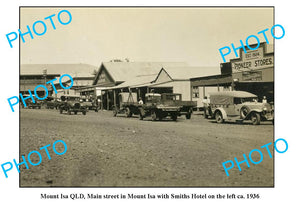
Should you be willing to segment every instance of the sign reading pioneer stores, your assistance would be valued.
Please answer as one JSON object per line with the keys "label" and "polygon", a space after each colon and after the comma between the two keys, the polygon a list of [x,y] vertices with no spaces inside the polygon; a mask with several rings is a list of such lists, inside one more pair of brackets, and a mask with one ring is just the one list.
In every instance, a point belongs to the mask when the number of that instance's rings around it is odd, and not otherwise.
{"label": "sign reading pioneer stores", "polygon": [[261,47],[255,50],[247,50],[247,52],[246,54],[243,50],[241,56],[241,60],[235,60],[237,59],[231,60],[232,72],[236,72],[247,71],[262,69],[275,66],[274,65],[274,56],[272,55],[268,56],[264,56],[263,47]]}

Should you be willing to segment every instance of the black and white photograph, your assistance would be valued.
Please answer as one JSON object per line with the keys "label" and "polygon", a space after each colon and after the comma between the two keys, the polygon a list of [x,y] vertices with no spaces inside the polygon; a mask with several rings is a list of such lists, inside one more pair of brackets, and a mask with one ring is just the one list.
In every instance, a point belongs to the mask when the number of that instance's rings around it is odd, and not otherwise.
{"label": "black and white photograph", "polygon": [[90,0],[81,1],[53,0],[24,0],[0,2],[0,49],[2,76],[0,87],[1,134],[0,153],[0,196],[2,212],[41,212],[45,213],[62,212],[98,212],[137,213],[170,212],[174,213],[191,212],[229,212],[233,213],[274,212],[297,212],[299,184],[298,158],[300,148],[297,128],[299,75],[297,69],[298,62],[299,8],[297,2],[254,0],[250,1],[222,0],[201,1],[191,0],[128,0],[124,1]]}
{"label": "black and white photograph", "polygon": [[[260,147],[274,140],[274,36],[271,29],[274,24],[274,7],[65,7],[20,7],[20,30],[25,33],[19,36],[26,41],[20,48],[20,131],[20,161],[30,153],[27,164],[20,166],[20,187],[274,187],[274,147]],[[26,28],[28,23],[34,23],[30,30]],[[229,44],[224,48],[224,41]]]}

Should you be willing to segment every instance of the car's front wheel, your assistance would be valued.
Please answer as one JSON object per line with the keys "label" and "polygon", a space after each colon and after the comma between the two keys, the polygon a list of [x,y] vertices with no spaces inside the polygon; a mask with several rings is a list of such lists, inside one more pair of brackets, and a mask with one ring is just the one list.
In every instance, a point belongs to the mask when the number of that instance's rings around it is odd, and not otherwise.
{"label": "car's front wheel", "polygon": [[261,120],[261,117],[259,113],[255,112],[254,111],[251,115],[251,120],[253,125],[259,125]]}
{"label": "car's front wheel", "polygon": [[224,120],[221,112],[219,111],[217,111],[215,116],[217,124],[218,122],[219,124],[224,122]]}

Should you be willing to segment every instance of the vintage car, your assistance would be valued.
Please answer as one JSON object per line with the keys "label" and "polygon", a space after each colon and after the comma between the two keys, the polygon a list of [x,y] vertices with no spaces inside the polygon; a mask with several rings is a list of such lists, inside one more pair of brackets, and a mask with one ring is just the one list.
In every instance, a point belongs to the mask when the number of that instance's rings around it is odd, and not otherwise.
{"label": "vintage car", "polygon": [[78,112],[82,112],[83,115],[86,115],[87,110],[85,106],[82,105],[82,101],[80,97],[80,96],[63,95],[60,99],[61,99],[61,104],[60,102],[59,109],[61,115],[64,112],[62,111],[67,111],[70,116],[72,111],[73,112],[75,113],[73,114],[77,114]]}
{"label": "vintage car", "polygon": [[253,125],[259,125],[261,121],[270,121],[274,122],[274,111],[268,103],[262,103],[257,101],[257,96],[251,93],[243,91],[226,91],[220,92],[210,93],[210,97],[208,110],[205,111],[206,116],[210,116],[213,118],[215,118],[217,123],[222,123],[225,121],[238,121],[242,122],[245,120],[251,120]]}
{"label": "vintage car", "polygon": [[56,99],[58,98],[51,97],[47,97],[47,99],[45,101],[45,105],[46,109],[58,109],[58,108],[60,104],[60,100]]}
{"label": "vintage car", "polygon": [[[33,96],[32,94],[32,96],[35,100],[35,102],[34,104],[31,98],[25,100],[26,106],[26,107],[24,105],[22,101],[20,100],[22,108],[25,108],[31,109],[29,108],[36,109],[34,108],[41,109],[42,103],[42,101],[36,99],[34,94]],[[23,95],[24,98],[28,98],[30,96],[26,95]]]}
{"label": "vintage car", "polygon": [[87,111],[90,110],[95,110],[93,111],[98,112],[99,109],[96,103],[97,102],[92,100],[94,99],[85,98],[82,98],[83,102],[82,105],[86,107]]}

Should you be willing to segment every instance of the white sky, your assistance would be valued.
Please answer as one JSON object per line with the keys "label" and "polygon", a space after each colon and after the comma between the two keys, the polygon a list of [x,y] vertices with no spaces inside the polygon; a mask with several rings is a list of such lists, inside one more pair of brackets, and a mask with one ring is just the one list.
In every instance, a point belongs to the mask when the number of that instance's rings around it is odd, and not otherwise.
{"label": "white sky", "polygon": [[[246,36],[255,35],[261,30],[273,27],[273,8],[67,8],[72,14],[72,22],[67,25],[61,25],[57,19],[57,13],[64,8],[21,8],[21,31],[25,29],[26,25],[32,26],[35,21],[42,20],[49,15],[56,14],[53,19],[57,28],[54,31],[49,21],[45,21],[48,28],[46,33],[42,36],[34,36],[33,41],[29,35],[25,36],[26,42],[21,44],[21,64],[84,63],[99,66],[102,62],[117,58],[123,59],[128,58],[132,61],[182,61],[194,66],[218,66],[222,61],[218,48],[234,43],[238,47],[240,38],[245,43]],[[267,35],[272,44],[270,30]],[[234,58],[233,54],[225,59]],[[260,40],[265,41],[260,34]]]}

